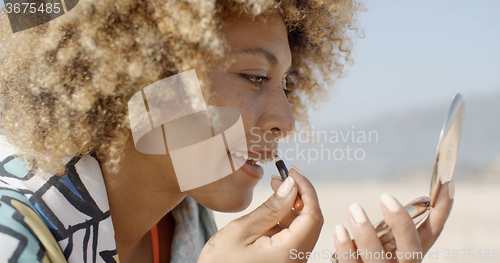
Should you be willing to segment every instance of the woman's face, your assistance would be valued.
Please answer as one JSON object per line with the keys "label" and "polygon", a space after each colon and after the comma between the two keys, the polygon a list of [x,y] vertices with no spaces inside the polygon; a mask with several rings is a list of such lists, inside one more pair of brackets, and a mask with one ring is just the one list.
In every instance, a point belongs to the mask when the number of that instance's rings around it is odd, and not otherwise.
{"label": "woman's face", "polygon": [[[221,30],[231,48],[229,55],[209,75],[213,82],[210,89],[211,98],[209,104],[219,107],[231,107],[240,111],[244,126],[249,156],[269,160],[273,160],[272,152],[278,145],[272,140],[285,135],[295,128],[295,122],[285,94],[285,77],[291,66],[291,57],[285,24],[278,13],[272,15],[262,16],[257,16],[253,21],[251,17],[230,17],[225,20],[225,25]],[[248,162],[243,166],[228,176],[212,183],[186,192],[203,205],[214,210],[229,212],[240,211],[246,208],[251,202],[254,188],[263,176],[263,168]],[[225,70],[221,67],[225,62],[234,62]],[[234,154],[230,157],[235,158]]]}

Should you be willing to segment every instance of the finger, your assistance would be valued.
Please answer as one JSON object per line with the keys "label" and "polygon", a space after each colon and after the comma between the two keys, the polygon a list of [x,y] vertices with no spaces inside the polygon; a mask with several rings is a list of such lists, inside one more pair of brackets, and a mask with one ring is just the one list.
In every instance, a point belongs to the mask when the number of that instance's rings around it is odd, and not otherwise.
{"label": "finger", "polygon": [[[418,234],[412,219],[404,207],[393,197],[387,193],[384,193],[381,197],[381,206],[385,221],[392,229],[396,243],[396,246],[399,252],[405,253],[409,252],[413,255],[420,255],[422,248]],[[412,262],[417,258],[404,258],[399,261],[402,262]]]}
{"label": "finger", "polygon": [[444,184],[441,188],[435,204],[431,210],[425,222],[421,225],[417,231],[422,242],[423,251],[427,252],[437,239],[442,231],[451,211],[453,204],[455,189],[454,183],[455,182],[451,181]]}
{"label": "finger", "polygon": [[295,210],[291,210],[280,222],[281,225],[288,228],[291,224],[300,214],[299,212]]}
{"label": "finger", "polygon": [[313,212],[318,213],[316,212],[322,213],[320,208],[318,199],[317,194],[314,187],[308,179],[304,175],[299,169],[292,165],[289,175],[293,176],[298,182],[298,193],[301,199],[303,208],[305,208],[307,202],[307,206],[308,212]]}
{"label": "finger", "polygon": [[351,253],[356,252],[356,247],[349,235],[347,231],[343,225],[337,225],[335,228],[335,233],[334,240],[336,252],[334,254],[337,259],[339,263],[362,263],[362,259],[358,259]]}
{"label": "finger", "polygon": [[[356,203],[350,206],[349,220],[350,220],[351,227],[356,245],[363,262],[387,262],[386,260],[378,259],[373,256],[373,253],[382,253],[383,248],[374,228],[369,220],[366,215],[364,210]],[[368,254],[370,251],[372,254]]]}
{"label": "finger", "polygon": [[276,192],[279,187],[283,182],[281,178],[282,177],[280,177],[276,175],[271,175],[271,187],[274,192]]}
{"label": "finger", "polygon": [[[281,225],[286,227],[290,227],[289,226],[291,223],[299,214],[300,213],[296,212],[301,210],[291,210],[290,213],[285,216],[280,222]],[[280,177],[276,175],[272,175],[271,186],[274,191],[277,191],[282,182],[281,177]],[[297,198],[295,202],[297,203]],[[303,207],[303,203],[302,203],[302,207]],[[300,199],[301,202],[303,201]]]}
{"label": "finger", "polygon": [[265,236],[271,237],[272,236],[278,233],[284,229],[287,228],[281,225],[282,224],[277,224],[277,225],[267,231],[264,235]]}
{"label": "finger", "polygon": [[318,238],[320,231],[324,221],[319,204],[316,192],[312,184],[302,174],[297,168],[293,167],[292,168],[289,173],[289,177],[291,177],[297,182],[298,192],[301,196],[304,203],[304,207],[302,211],[298,212],[299,214],[291,223],[288,228],[273,236],[274,239],[291,240],[295,246],[304,245],[304,241],[313,248]]}
{"label": "finger", "polygon": [[232,224],[238,226],[231,229],[236,229],[235,233],[239,240],[243,240],[247,244],[253,243],[257,238],[261,236],[276,225],[290,212],[294,201],[297,194],[298,188],[294,178],[290,177],[283,182],[277,190],[267,201],[250,213],[233,221]]}
{"label": "finger", "polygon": [[[271,186],[274,191],[276,191],[279,186],[282,182],[282,178],[276,175],[272,175]],[[304,204],[299,194],[296,198],[295,202],[293,207],[295,211],[302,211]]]}

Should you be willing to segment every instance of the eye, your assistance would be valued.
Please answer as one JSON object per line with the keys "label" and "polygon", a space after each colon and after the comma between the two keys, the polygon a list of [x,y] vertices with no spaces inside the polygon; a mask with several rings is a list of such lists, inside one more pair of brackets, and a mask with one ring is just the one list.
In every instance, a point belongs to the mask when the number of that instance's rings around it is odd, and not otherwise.
{"label": "eye", "polygon": [[251,75],[241,74],[242,76],[251,82],[255,85],[260,87],[261,86],[262,86],[264,80],[269,80],[269,78],[265,76],[259,76]]}
{"label": "eye", "polygon": [[286,77],[282,80],[282,84],[283,90],[287,98],[289,97],[289,94],[293,91],[288,89],[286,87]]}
{"label": "eye", "polygon": [[285,94],[288,99],[289,95],[292,91],[285,88],[286,89],[283,89]]}

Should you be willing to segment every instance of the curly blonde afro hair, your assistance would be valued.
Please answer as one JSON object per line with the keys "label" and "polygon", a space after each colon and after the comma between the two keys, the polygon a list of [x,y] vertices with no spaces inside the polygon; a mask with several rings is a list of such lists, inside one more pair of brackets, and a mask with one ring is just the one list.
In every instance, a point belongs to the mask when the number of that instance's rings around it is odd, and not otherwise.
{"label": "curly blonde afro hair", "polygon": [[153,0],[144,1],[132,0],[81,0],[79,4],[66,15],[34,28],[13,34],[5,12],[0,13],[0,94],[1,129],[11,144],[18,149],[23,160],[29,160],[38,167],[62,173],[69,157],[95,153],[99,157],[105,157],[107,168],[117,171],[123,155],[124,146],[130,135],[127,107],[128,101],[133,94],[150,84],[166,77],[195,68],[202,87],[210,83],[206,73],[225,55],[229,48],[220,32],[226,14],[239,14],[254,16],[279,11],[287,28],[293,64],[291,73],[287,76],[287,88],[293,91],[288,99],[295,117],[300,122],[307,121],[307,105],[313,105],[326,95],[326,90],[343,71],[343,64],[348,61],[357,29],[355,22],[362,5],[354,0],[256,0],[252,1],[234,0],[185,0],[181,1]]}

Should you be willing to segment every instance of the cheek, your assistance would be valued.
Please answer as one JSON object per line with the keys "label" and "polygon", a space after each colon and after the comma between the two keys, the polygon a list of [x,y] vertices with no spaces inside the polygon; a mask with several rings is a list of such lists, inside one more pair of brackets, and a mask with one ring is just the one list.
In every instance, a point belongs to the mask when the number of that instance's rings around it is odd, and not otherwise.
{"label": "cheek", "polygon": [[218,107],[230,107],[238,110],[241,115],[247,135],[252,126],[253,128],[258,122],[258,118],[260,107],[258,103],[259,91],[251,90],[250,88],[244,87],[244,84],[236,80],[227,77],[226,79],[214,80],[213,87],[211,90],[212,97],[211,95],[210,105]]}
{"label": "cheek", "polygon": [[252,110],[253,101],[257,99],[258,92],[245,87],[243,81],[236,76],[228,74],[221,74],[212,74],[213,82],[212,86],[210,89],[210,93],[212,94],[212,98],[211,102],[213,102],[214,106],[225,107],[231,107],[237,109],[242,113],[247,111]]}

